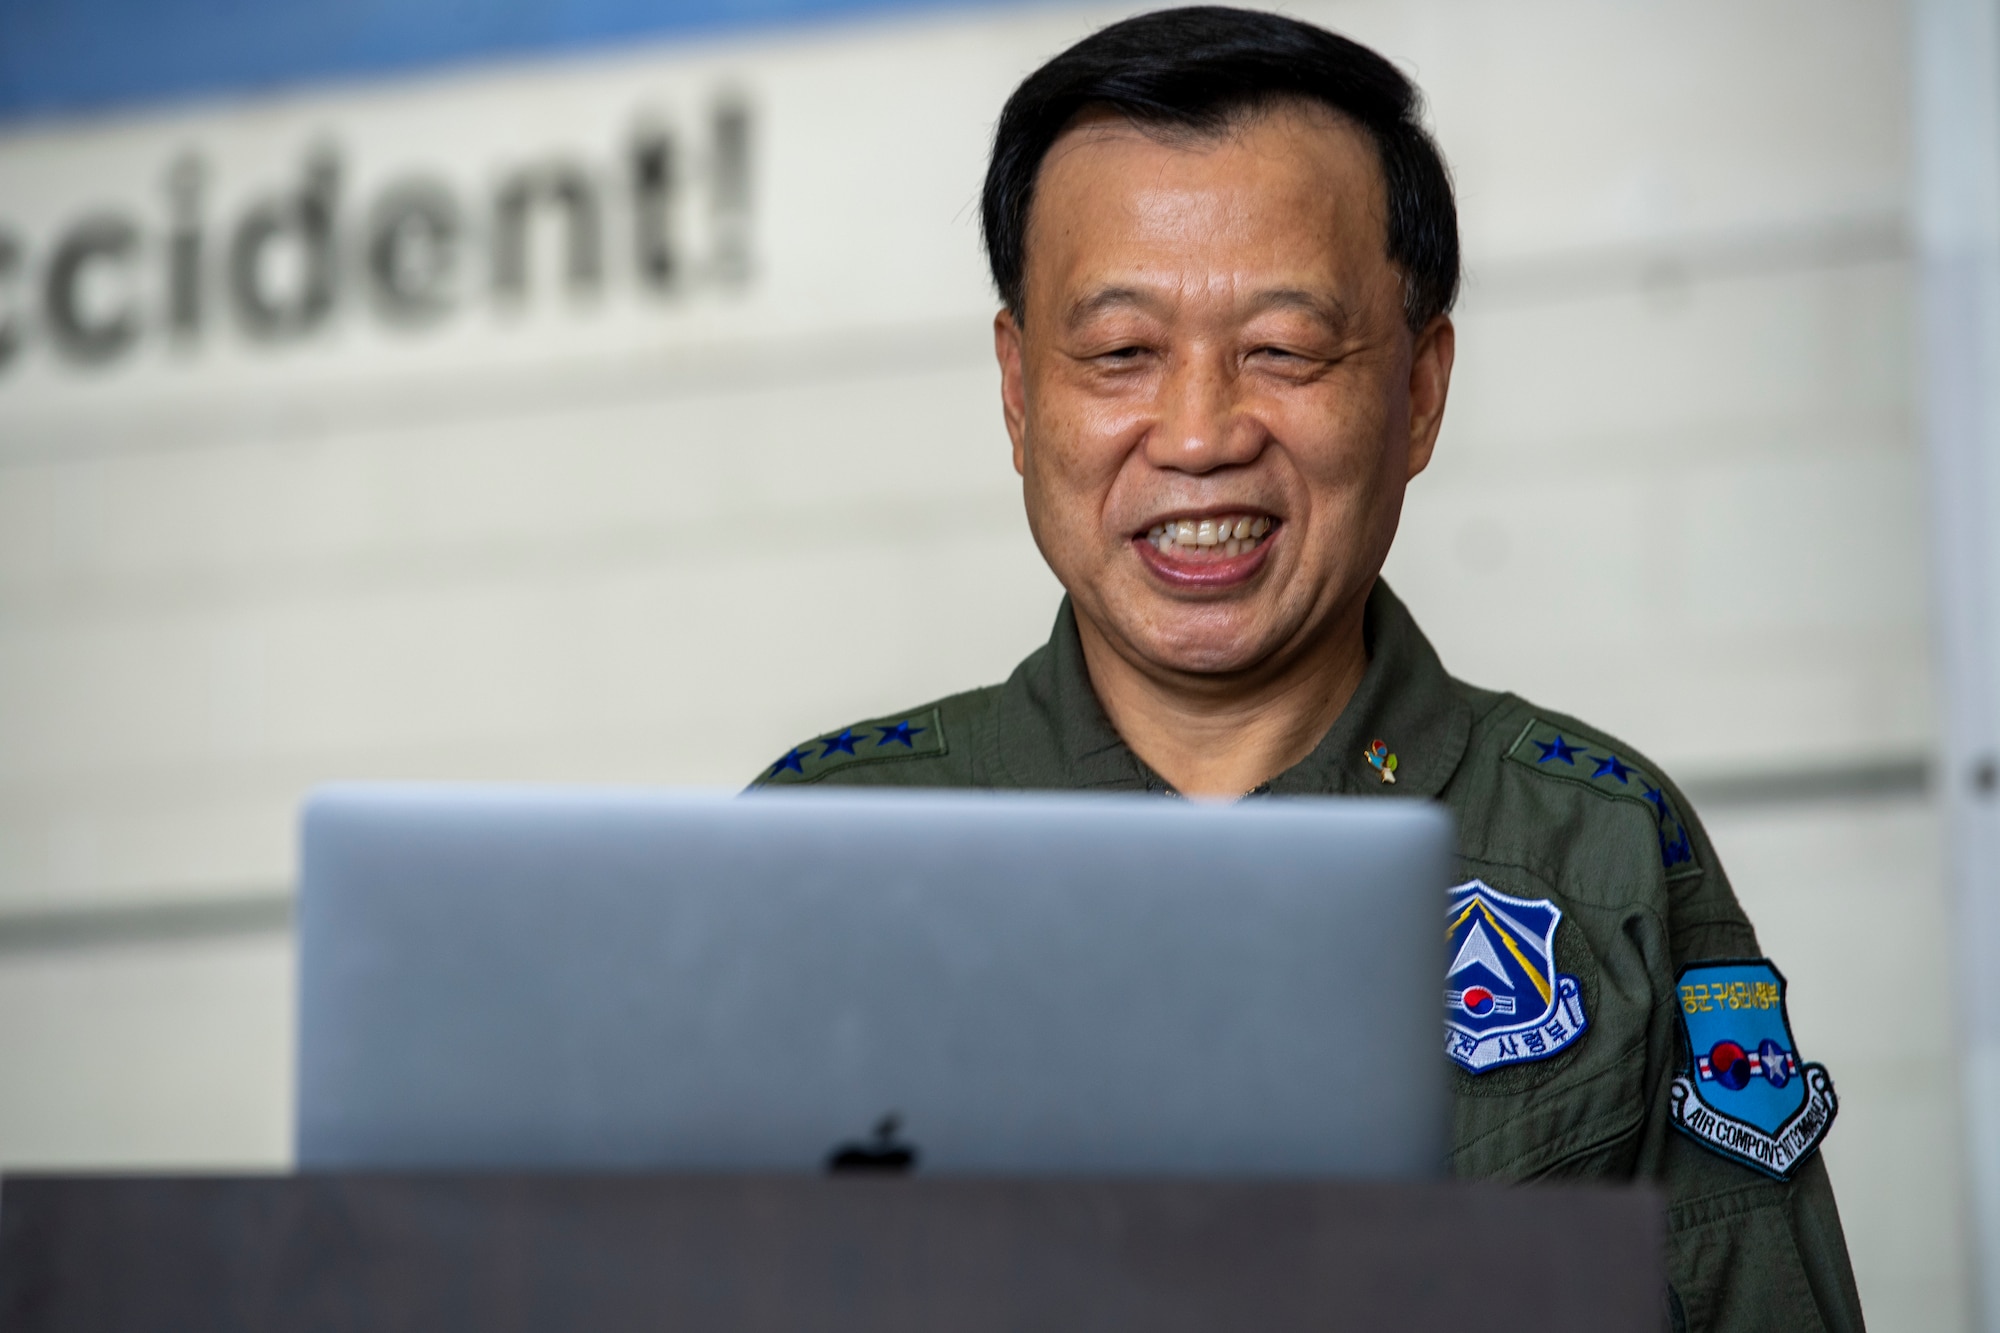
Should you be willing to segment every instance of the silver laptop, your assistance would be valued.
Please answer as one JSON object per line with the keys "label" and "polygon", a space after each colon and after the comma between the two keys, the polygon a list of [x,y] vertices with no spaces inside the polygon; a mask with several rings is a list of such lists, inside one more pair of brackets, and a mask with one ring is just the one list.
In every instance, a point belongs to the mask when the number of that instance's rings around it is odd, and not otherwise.
{"label": "silver laptop", "polygon": [[1427,1177],[1444,1173],[1449,1111],[1440,996],[1453,829],[1442,808],[1404,800],[1258,800],[1225,807],[1141,797],[815,791],[723,797],[663,791],[357,784],[320,790],[303,811],[297,1153],[301,1168],[781,1171],[908,1168],[929,1172]]}

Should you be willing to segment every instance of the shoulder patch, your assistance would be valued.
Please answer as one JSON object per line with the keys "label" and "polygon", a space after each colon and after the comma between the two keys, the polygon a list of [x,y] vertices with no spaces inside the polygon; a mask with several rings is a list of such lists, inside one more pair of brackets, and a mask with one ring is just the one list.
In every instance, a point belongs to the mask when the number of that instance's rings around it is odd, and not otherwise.
{"label": "shoulder patch", "polygon": [[1589,1026],[1576,977],[1556,972],[1554,941],[1563,914],[1551,900],[1512,898],[1475,878],[1448,891],[1446,914],[1446,940],[1449,957],[1444,995],[1446,1055],[1471,1075],[1499,1067],[1547,1059],[1573,1044]]}
{"label": "shoulder patch", "polygon": [[1670,879],[1701,873],[1689,832],[1663,783],[1653,773],[1595,742],[1584,744],[1574,732],[1567,732],[1538,718],[1531,720],[1507,752],[1506,758],[1546,776],[1586,787],[1608,797],[1628,801],[1647,809],[1654,819],[1662,863]]}
{"label": "shoulder patch", "polygon": [[912,758],[938,756],[949,752],[940,710],[934,707],[909,715],[896,715],[822,735],[793,748],[775,762],[759,780],[764,784],[794,784],[814,782],[839,769]]}
{"label": "shoulder patch", "polygon": [[1713,1151],[1783,1180],[1821,1143],[1837,1112],[1838,1101],[1825,1067],[1801,1062],[1789,1026],[1785,980],[1767,958],[1705,961],[1684,967],[1677,978],[1678,1014],[1688,1053],[1688,1065],[1670,1086],[1671,1118],[1676,1127]]}

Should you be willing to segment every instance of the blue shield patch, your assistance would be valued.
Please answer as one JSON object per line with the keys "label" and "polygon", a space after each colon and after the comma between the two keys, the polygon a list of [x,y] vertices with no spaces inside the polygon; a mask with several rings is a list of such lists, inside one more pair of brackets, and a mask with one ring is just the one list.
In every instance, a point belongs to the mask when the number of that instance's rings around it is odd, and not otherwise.
{"label": "blue shield patch", "polygon": [[1837,1112],[1838,1102],[1825,1068],[1800,1061],[1789,1027],[1785,979],[1767,959],[1705,961],[1683,968],[1677,981],[1680,1019],[1689,1054],[1687,1068],[1670,1089],[1671,1113],[1675,1125],[1713,1150],[1782,1180],[1819,1145]]}
{"label": "blue shield patch", "polygon": [[1450,890],[1447,903],[1446,1054],[1469,1073],[1548,1058],[1574,1043],[1588,1027],[1576,977],[1556,973],[1552,948],[1562,912],[1550,901],[1514,898],[1475,879]]}

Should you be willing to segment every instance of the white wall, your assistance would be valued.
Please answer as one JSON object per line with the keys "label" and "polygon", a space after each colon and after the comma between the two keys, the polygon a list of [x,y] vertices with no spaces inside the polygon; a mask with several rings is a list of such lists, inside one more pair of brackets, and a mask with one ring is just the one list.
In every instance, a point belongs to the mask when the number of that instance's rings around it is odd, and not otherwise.
{"label": "white wall", "polygon": [[[392,329],[351,299],[316,338],[270,350],[213,321],[191,346],[149,331],[123,360],[91,373],[60,365],[38,334],[0,378],[0,913],[0,1152],[6,1164],[276,1164],[286,1157],[290,948],[263,905],[290,882],[292,805],[314,780],[395,775],[738,784],[803,734],[1000,676],[1044,635],[1057,593],[1027,538],[995,404],[974,204],[990,120],[1019,76],[1114,11],[1058,9],[906,19],[0,135],[0,217],[39,246],[95,206],[160,218],[164,167],[190,146],[212,164],[210,211],[223,221],[297,175],[301,152],[323,135],[340,146],[354,200],[412,169],[443,175],[473,211],[506,167],[561,152],[611,174],[634,123],[650,115],[696,143],[712,97],[744,96],[755,121],[752,275],[651,302],[627,270],[581,305],[546,287],[515,314],[496,308],[468,262],[454,313],[429,329]],[[1414,491],[1390,574],[1458,673],[1589,717],[1715,793],[1785,795],[1742,775],[1855,771],[1932,752],[1920,465],[1913,433],[1904,12],[1887,3],[1387,0],[1294,7],[1390,52],[1423,82],[1459,181],[1470,269],[1453,400],[1436,464]],[[1800,1040],[1838,1079],[1844,1109],[1827,1147],[1873,1327],[1948,1330],[1966,1321],[1939,831],[1928,798],[1914,790],[1882,800],[1722,802],[1704,811],[1748,909],[1788,977]],[[199,901],[231,929],[164,937],[128,909]],[[136,289],[157,301],[158,253],[149,250]]]}

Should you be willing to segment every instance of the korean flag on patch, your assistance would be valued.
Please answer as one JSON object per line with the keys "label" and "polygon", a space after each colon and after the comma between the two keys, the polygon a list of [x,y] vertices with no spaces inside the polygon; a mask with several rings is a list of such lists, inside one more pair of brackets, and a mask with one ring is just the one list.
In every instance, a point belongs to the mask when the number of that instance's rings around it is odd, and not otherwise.
{"label": "korean flag on patch", "polygon": [[1446,1054],[1472,1075],[1503,1066],[1546,1059],[1574,1043],[1588,1027],[1576,978],[1556,973],[1552,948],[1562,912],[1550,901],[1517,898],[1500,893],[1476,878],[1449,891],[1447,911]]}
{"label": "korean flag on patch", "polygon": [[1676,1126],[1714,1151],[1771,1176],[1785,1179],[1820,1145],[1838,1110],[1838,1100],[1825,1067],[1801,1061],[1789,1026],[1785,979],[1767,958],[1712,960],[1685,966],[1677,979],[1680,1019],[1687,1046],[1689,1069],[1670,1086],[1671,1115]]}

